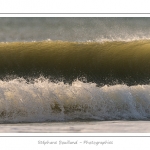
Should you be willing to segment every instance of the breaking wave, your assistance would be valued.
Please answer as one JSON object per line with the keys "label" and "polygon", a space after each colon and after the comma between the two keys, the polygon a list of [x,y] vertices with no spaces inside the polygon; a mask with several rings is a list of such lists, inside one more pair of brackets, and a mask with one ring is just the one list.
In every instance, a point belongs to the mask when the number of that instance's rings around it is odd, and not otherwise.
{"label": "breaking wave", "polygon": [[137,40],[135,41],[109,41],[100,43],[98,42],[73,42],[53,41],[31,42],[20,42],[4,43],[0,43],[0,78],[3,80],[9,76],[21,77],[26,78],[37,78],[42,75],[46,78],[50,78],[56,80],[64,80],[64,82],[71,83],[78,78],[86,78],[86,82],[93,82],[101,85],[118,83],[119,84],[123,83],[128,85],[147,84],[149,83],[150,71],[150,40]]}
{"label": "breaking wave", "polygon": [[127,119],[149,119],[150,115],[150,85],[139,85],[133,86],[121,85],[119,84],[117,85],[97,87],[95,83],[85,83],[81,81],[77,80],[71,84],[64,84],[64,82],[60,82],[56,83],[52,82],[47,79],[41,77],[41,78],[35,80],[34,83],[27,83],[25,79],[21,78],[16,79],[8,81],[0,81],[0,123],[27,122],[64,121],[77,120],[114,120],[118,119],[122,120]]}

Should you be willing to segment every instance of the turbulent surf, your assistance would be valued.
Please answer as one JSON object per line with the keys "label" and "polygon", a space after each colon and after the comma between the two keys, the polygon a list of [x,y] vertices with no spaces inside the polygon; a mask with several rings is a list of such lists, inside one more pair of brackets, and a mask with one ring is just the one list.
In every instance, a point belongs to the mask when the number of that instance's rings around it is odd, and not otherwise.
{"label": "turbulent surf", "polygon": [[54,121],[95,120],[149,120],[150,116],[150,37],[149,18],[31,18],[0,18],[0,107],[0,123],[38,122]]}
{"label": "turbulent surf", "polygon": [[84,83],[80,81],[74,81],[71,85],[60,82],[56,83],[41,79],[36,80],[33,84],[29,84],[24,80],[16,79],[8,82],[4,81],[0,81],[0,96],[1,94],[0,102],[0,123],[17,122],[32,122],[55,121],[59,121],[82,120],[105,120],[132,119],[136,120],[143,119],[149,119],[150,115],[150,85],[139,85],[135,86],[119,85],[98,87],[93,83]]}

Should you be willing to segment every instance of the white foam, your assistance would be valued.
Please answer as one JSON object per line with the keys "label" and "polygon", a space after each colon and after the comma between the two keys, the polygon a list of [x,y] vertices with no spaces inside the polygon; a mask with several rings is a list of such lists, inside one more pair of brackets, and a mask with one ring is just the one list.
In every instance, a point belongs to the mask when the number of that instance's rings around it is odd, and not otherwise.
{"label": "white foam", "polygon": [[72,85],[66,84],[62,82],[55,83],[43,78],[39,78],[34,81],[34,83],[28,83],[23,79],[16,79],[8,81],[0,81],[0,122],[31,122],[54,121],[61,121],[79,119],[86,119],[84,120],[93,119],[103,120],[122,119],[147,119],[150,115],[150,85],[139,85],[130,87],[126,85],[119,85],[109,86],[97,87],[95,83],[85,83],[78,80],[73,82]]}

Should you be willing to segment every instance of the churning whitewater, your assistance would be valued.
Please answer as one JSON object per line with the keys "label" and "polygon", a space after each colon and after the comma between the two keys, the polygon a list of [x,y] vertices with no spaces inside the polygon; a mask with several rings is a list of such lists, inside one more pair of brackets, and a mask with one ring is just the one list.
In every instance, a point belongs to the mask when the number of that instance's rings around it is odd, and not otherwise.
{"label": "churning whitewater", "polygon": [[32,83],[28,83],[23,79],[16,79],[9,81],[0,81],[0,123],[17,122],[32,122],[55,121],[59,121],[82,120],[102,120],[125,119],[148,119],[150,116],[150,85],[135,85],[137,86],[117,85],[109,86],[97,87],[95,83],[84,83],[78,80],[73,82],[72,85],[66,84],[62,82],[55,83],[45,79],[41,77]]}

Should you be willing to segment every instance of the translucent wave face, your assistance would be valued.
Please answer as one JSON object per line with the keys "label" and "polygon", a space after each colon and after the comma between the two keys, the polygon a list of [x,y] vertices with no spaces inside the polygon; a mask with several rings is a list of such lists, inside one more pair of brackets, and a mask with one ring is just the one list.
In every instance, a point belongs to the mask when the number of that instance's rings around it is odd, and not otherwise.
{"label": "translucent wave face", "polygon": [[150,59],[150,40],[139,40],[135,41],[125,42],[117,41],[100,43],[96,42],[74,42],[52,41],[30,42],[16,42],[0,43],[0,79],[6,78],[6,76],[14,75],[15,76],[27,78],[28,77],[37,78],[42,74],[45,78],[50,76],[56,79],[63,78],[69,83],[80,77],[86,77],[87,81],[96,83],[100,85],[105,84],[113,84],[117,80],[119,84],[125,83],[128,85],[147,84],[149,83],[150,69],[150,63],[148,63]]}
{"label": "translucent wave face", "polygon": [[97,87],[95,83],[85,83],[78,80],[73,82],[72,85],[66,84],[62,82],[55,83],[43,78],[39,78],[32,83],[28,83],[23,79],[16,79],[8,81],[0,81],[0,123],[9,122],[33,122],[56,121],[66,121],[79,119],[90,120],[96,119],[97,120],[102,120],[125,119],[148,119],[150,116],[150,85],[139,85],[130,87],[126,85],[119,85],[109,86]]}

